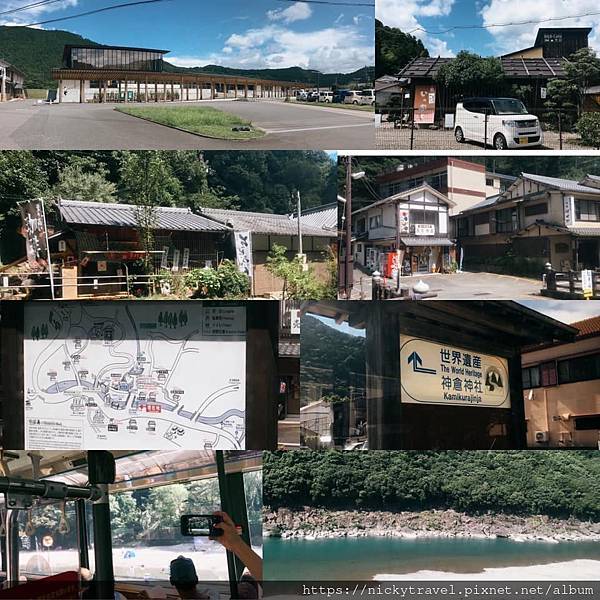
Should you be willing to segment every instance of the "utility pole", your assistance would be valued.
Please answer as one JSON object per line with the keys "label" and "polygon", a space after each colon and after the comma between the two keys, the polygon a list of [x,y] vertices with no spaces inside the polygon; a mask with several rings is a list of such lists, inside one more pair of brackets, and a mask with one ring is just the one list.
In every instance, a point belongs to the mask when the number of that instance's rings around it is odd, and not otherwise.
{"label": "utility pole", "polygon": [[353,286],[353,271],[352,248],[352,222],[351,218],[352,204],[351,200],[352,190],[352,164],[351,157],[349,154],[346,158],[346,202],[345,206],[346,210],[345,217],[345,277],[344,284],[345,298],[350,300]]}
{"label": "utility pole", "polygon": [[300,256],[304,255],[303,254],[302,232],[301,225],[301,197],[300,192],[298,189],[296,193],[297,195],[297,210],[298,220],[297,218],[298,224],[298,251]]}

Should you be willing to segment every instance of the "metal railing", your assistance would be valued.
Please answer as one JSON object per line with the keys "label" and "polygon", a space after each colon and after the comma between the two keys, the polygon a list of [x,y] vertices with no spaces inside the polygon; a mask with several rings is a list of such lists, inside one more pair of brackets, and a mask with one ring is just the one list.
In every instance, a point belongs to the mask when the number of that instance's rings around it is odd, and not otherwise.
{"label": "metal railing", "polygon": [[590,147],[584,145],[576,130],[578,115],[576,111],[556,110],[542,108],[530,111],[537,119],[529,119],[522,125],[509,124],[515,122],[514,116],[491,115],[487,112],[464,111],[457,119],[455,107],[439,108],[428,113],[411,107],[378,107],[378,124],[376,130],[376,147],[380,149],[431,149],[436,150],[463,149],[467,146],[474,146],[483,150],[491,149],[496,150],[526,148],[562,149],[584,149]]}
{"label": "metal railing", "polygon": [[590,299],[600,299],[600,269],[591,270],[591,281],[592,283],[591,294],[584,295],[582,276],[582,271],[574,271],[558,272],[551,269],[543,275],[543,283],[544,287],[541,291],[542,295],[563,299],[580,299],[587,297]]}

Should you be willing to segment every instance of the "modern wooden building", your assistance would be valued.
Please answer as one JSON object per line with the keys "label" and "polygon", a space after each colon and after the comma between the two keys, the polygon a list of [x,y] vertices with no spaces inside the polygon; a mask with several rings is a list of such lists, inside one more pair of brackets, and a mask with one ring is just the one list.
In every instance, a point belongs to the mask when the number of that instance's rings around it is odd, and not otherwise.
{"label": "modern wooden building", "polygon": [[64,49],[62,68],[52,70],[52,78],[58,82],[58,101],[75,103],[96,102],[147,102],[192,101],[223,98],[243,98],[247,99],[270,98],[282,98],[293,95],[293,91],[304,86],[300,83],[187,71],[165,70],[163,57],[168,51],[164,50],[110,46],[81,46],[67,45]]}
{"label": "modern wooden building", "polygon": [[[303,307],[303,314],[324,317],[333,328],[349,327],[365,336],[364,369],[364,390],[351,389],[341,390],[339,381],[332,381],[331,377],[342,378],[344,365],[330,365],[314,376],[316,386],[326,391],[320,403],[318,398],[303,398],[303,405],[312,402],[312,410],[306,413],[305,439],[323,437],[322,447],[331,446],[337,437],[337,447],[349,447],[362,430],[366,431],[366,447],[371,450],[519,449],[528,447],[521,363],[523,348],[542,343],[569,343],[575,340],[578,330],[515,302],[490,300],[486,301],[416,301],[378,302],[348,301],[312,302]],[[312,423],[329,424],[329,430],[312,435],[306,429]],[[344,435],[332,434],[336,421],[345,425]],[[334,401],[326,397],[333,386],[338,390]],[[321,332],[318,343],[328,344],[327,337]],[[353,398],[365,403],[366,411],[354,402]],[[337,348],[338,355],[347,353]]]}
{"label": "modern wooden building", "polygon": [[[576,51],[588,47],[588,37],[592,28],[582,27],[567,27],[565,28],[539,28],[533,46],[515,51],[498,57],[504,77],[502,81],[480,90],[470,90],[467,94],[475,96],[514,96],[514,86],[520,86],[527,108],[531,111],[544,108],[545,93],[549,80],[565,77],[564,61]],[[397,110],[401,106],[407,108],[418,107],[418,96],[425,93],[435,106],[435,123],[443,123],[445,114],[454,113],[456,103],[465,97],[465,90],[439,85],[438,74],[441,67],[453,61],[452,57],[416,57],[397,73],[396,77],[402,93],[396,93],[393,108],[384,88],[381,101],[378,97],[377,103],[379,107]]]}

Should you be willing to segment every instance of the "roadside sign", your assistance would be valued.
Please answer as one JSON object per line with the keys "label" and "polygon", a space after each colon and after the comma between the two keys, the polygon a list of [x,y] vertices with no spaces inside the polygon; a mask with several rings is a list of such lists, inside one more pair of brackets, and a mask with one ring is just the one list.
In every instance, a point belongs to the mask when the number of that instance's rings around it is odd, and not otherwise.
{"label": "roadside sign", "polygon": [[581,271],[582,290],[584,298],[591,298],[593,295],[593,274],[592,270],[587,269]]}
{"label": "roadside sign", "polygon": [[401,401],[405,403],[510,408],[510,389],[507,359],[445,344],[440,344],[417,338],[400,335],[401,383]]}

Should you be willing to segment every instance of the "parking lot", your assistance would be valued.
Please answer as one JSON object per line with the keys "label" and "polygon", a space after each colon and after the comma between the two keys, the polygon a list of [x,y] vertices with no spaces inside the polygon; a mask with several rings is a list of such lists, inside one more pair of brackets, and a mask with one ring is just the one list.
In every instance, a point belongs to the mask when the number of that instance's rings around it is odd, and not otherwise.
{"label": "parking lot", "polygon": [[[458,143],[455,138],[453,130],[449,129],[429,128],[416,126],[411,132],[411,126],[406,126],[395,128],[393,123],[384,122],[376,127],[375,136],[376,149],[423,150],[493,150],[492,145],[484,147],[482,143],[470,142]],[[522,150],[560,149],[561,145],[559,133],[555,131],[544,131],[543,146],[525,148]],[[589,150],[590,148],[580,145],[577,134],[564,132],[562,136],[562,150]]]}

